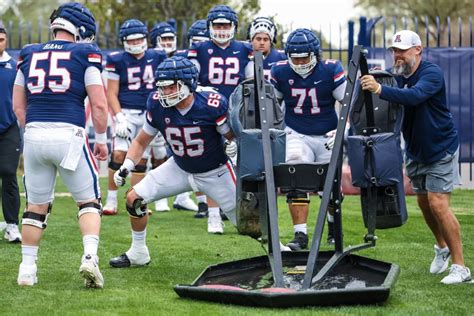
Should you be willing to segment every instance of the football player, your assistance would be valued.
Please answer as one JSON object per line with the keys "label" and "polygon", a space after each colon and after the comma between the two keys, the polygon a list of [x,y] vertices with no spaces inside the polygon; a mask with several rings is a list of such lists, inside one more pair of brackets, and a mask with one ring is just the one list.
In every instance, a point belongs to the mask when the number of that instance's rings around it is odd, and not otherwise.
{"label": "football player", "polygon": [[[181,56],[172,56],[159,65],[156,74],[157,92],[150,94],[147,104],[147,120],[138,136],[134,140],[123,164],[115,174],[114,179],[117,185],[124,185],[127,175],[133,170],[149,143],[159,131],[163,134],[172,151],[172,156],[163,164],[149,173],[127,193],[126,204],[130,217],[132,229],[132,244],[129,250],[123,254],[110,260],[110,265],[117,268],[146,265],[151,261],[146,242],[146,229],[148,218],[145,203],[191,190],[201,191],[213,199],[222,208],[234,225],[236,224],[235,208],[236,204],[235,176],[232,165],[224,150],[222,136],[232,140],[233,136],[226,119],[228,104],[226,97],[213,91],[196,92],[198,75],[197,69],[193,63]],[[218,225],[208,225],[208,233],[222,234],[224,230],[220,221]],[[210,208],[209,217],[220,217],[218,205]]]}
{"label": "football player", "polygon": [[[107,58],[106,69],[108,78],[107,93],[107,101],[115,117],[115,136],[113,140],[113,149],[109,165],[109,175],[107,201],[104,210],[104,215],[113,215],[117,213],[117,188],[113,180],[113,174],[121,165],[132,140],[139,132],[145,120],[146,102],[148,95],[154,88],[154,73],[157,67],[167,56],[163,52],[152,49],[147,49],[147,28],[140,20],[132,19],[124,22],[120,29],[119,35],[124,47],[124,51],[111,53]],[[146,162],[150,153],[149,149],[143,153],[142,158],[133,171],[132,184],[138,183],[144,176],[147,169]]]}
{"label": "football player", "polygon": [[[27,45],[21,50],[13,96],[14,110],[21,126],[25,126],[24,147],[25,190],[27,194],[27,203],[22,222],[22,259],[17,280],[18,284],[24,286],[32,286],[37,283],[37,256],[39,244],[51,211],[57,172],[71,193],[78,206],[77,216],[83,239],[84,252],[79,270],[85,281],[86,287],[103,288],[104,280],[98,266],[99,260],[97,254],[102,211],[98,172],[94,157],[100,160],[106,160],[108,155],[106,131],[107,125],[107,103],[101,76],[101,52],[94,44],[81,42],[93,42],[96,30],[95,19],[88,9],[79,3],[68,3],[61,6],[51,14],[50,27],[54,39],[44,44]],[[96,134],[93,155],[90,151],[85,130],[85,116],[84,99],[88,96],[91,105],[92,117]]]}
{"label": "football player", "polygon": [[265,17],[256,17],[250,24],[248,30],[248,40],[251,42],[253,50],[262,52],[264,58],[263,62],[264,76],[268,81],[270,78],[270,72],[271,68],[276,62],[288,59],[283,50],[277,50],[274,46],[277,42],[277,31],[276,27],[272,21]]}
{"label": "football player", "polygon": [[[176,51],[177,43],[177,34],[175,28],[168,23],[163,22],[155,25],[150,32],[150,39],[153,47],[166,53],[168,57],[175,55],[180,55],[186,57],[187,53],[185,50]],[[152,167],[155,168],[162,164],[167,159],[167,154],[164,139],[159,132],[156,138],[150,145],[152,157],[151,158]],[[185,192],[176,196],[175,200],[172,207],[179,210],[187,210],[196,212],[198,211],[198,207],[194,201],[190,198],[190,192]],[[155,207],[156,211],[170,211],[166,197],[155,202]]]}
{"label": "football player", "polygon": [[238,84],[245,79],[253,76],[253,64],[250,60],[253,51],[251,45],[234,40],[233,39],[238,26],[238,19],[236,13],[230,7],[223,5],[217,5],[208,12],[207,23],[211,40],[192,44],[188,52],[188,58],[195,63],[199,71],[199,84],[206,87],[212,87],[228,98]]}
{"label": "football player", "polygon": [[174,27],[168,23],[164,22],[156,24],[150,32],[150,40],[153,48],[162,49],[166,53],[169,58],[176,52],[177,48],[177,33]]}
{"label": "football player", "polygon": [[210,40],[209,39],[209,31],[207,27],[207,22],[205,19],[197,20],[190,26],[190,27],[187,34],[187,37],[189,44],[190,47],[195,43],[201,42]]}
{"label": "football player", "polygon": [[[344,70],[339,60],[322,60],[320,53],[320,41],[314,33],[307,29],[298,29],[289,34],[284,50],[289,60],[277,62],[271,69],[271,81],[275,88],[277,97],[285,102],[286,144],[286,163],[306,163],[310,162],[329,163],[331,155],[331,146],[327,144],[332,142],[337,124],[337,116],[335,108],[335,101],[342,101],[344,95],[346,83]],[[305,249],[308,245],[307,226],[309,195],[291,191],[287,196],[290,211],[294,226],[295,238],[286,245],[293,250]],[[328,212],[328,243],[334,243],[333,226],[333,216]]]}

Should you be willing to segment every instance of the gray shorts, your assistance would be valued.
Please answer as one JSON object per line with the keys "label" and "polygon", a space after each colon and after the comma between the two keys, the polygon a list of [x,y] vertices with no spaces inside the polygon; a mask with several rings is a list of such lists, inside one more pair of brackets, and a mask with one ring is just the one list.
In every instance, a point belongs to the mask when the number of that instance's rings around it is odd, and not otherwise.
{"label": "gray shorts", "polygon": [[426,164],[415,162],[407,157],[406,160],[406,166],[407,176],[410,178],[413,189],[415,193],[424,194],[428,192],[445,193],[449,193],[453,191],[455,185],[459,185],[460,183],[458,162],[459,156],[459,147],[454,154],[447,153],[445,157],[440,160],[430,164]]}

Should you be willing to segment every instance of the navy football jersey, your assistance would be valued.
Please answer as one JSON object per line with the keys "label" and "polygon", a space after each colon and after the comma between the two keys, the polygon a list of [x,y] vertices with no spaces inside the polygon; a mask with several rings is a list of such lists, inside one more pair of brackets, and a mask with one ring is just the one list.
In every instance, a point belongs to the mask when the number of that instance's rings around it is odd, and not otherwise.
{"label": "navy football jersey", "polygon": [[124,51],[118,52],[114,52],[107,56],[107,60],[105,69],[109,72],[119,76],[119,90],[118,99],[122,109],[132,109],[145,110],[148,96],[153,90],[155,81],[154,75],[157,67],[167,57],[163,50],[148,49],[142,58],[137,59],[132,55]]}
{"label": "navy football jersey", "polygon": [[188,56],[188,50],[184,49],[182,50],[178,50],[174,52],[173,56],[181,56],[185,58],[189,57]]}
{"label": "navy football jersey", "polygon": [[200,173],[212,170],[224,164],[228,161],[224,148],[222,135],[217,131],[217,127],[225,123],[227,119],[228,103],[227,99],[219,93],[208,91],[194,92],[194,102],[190,110],[184,116],[174,107],[164,108],[158,100],[157,93],[151,93],[147,102],[147,122],[162,133],[170,147],[175,161],[180,168],[187,172],[194,173]]}
{"label": "navy football jersey", "polygon": [[343,68],[339,60],[321,60],[307,77],[303,78],[292,69],[287,61],[281,61],[276,63],[271,70],[271,81],[275,88],[283,95],[283,99],[285,103],[285,124],[299,133],[307,135],[323,135],[337,127],[337,116],[334,105],[336,101],[332,94],[333,90],[345,82],[345,76]]}
{"label": "navy football jersey", "polygon": [[85,111],[84,100],[87,96],[84,78],[85,72],[88,67],[96,67],[101,72],[102,56],[100,50],[94,44],[76,43],[59,40],[55,40],[42,44],[34,44],[25,46],[21,51],[17,66],[22,72],[25,78],[25,88],[27,99],[26,124],[33,122],[62,122],[85,127]]}
{"label": "navy football jersey", "polygon": [[271,69],[273,65],[280,61],[288,59],[287,58],[287,57],[283,50],[278,50],[274,48],[271,48],[270,53],[264,58],[263,63],[263,67],[264,75],[265,79],[270,80],[271,74]]}
{"label": "navy football jersey", "polygon": [[213,41],[208,41],[193,43],[188,52],[188,58],[191,60],[195,59],[200,65],[200,71],[198,80],[200,85],[214,87],[227,98],[229,97],[239,83],[245,80],[245,69],[253,53],[252,48],[250,44],[232,40],[229,46],[224,49],[218,46]]}

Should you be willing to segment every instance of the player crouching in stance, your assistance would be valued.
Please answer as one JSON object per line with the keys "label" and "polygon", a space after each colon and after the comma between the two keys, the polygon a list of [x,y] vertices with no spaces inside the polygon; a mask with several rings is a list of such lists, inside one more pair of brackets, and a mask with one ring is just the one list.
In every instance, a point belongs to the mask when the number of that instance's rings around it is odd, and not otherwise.
{"label": "player crouching in stance", "polygon": [[95,45],[75,42],[92,42],[96,29],[94,17],[81,3],[67,3],[55,10],[51,16],[51,28],[54,40],[41,44],[27,45],[21,50],[13,96],[14,109],[21,126],[26,126],[24,140],[25,189],[27,193],[27,203],[22,222],[22,259],[17,280],[18,284],[24,286],[32,286],[37,283],[37,268],[36,263],[39,244],[51,210],[57,171],[67,186],[78,206],[78,220],[83,239],[84,253],[79,271],[84,278],[86,287],[103,288],[104,280],[99,270],[97,254],[101,221],[100,189],[98,179],[98,171],[89,148],[84,128],[85,124],[84,98],[88,95],[91,106],[92,118],[96,132],[96,142],[94,148],[94,157],[100,160],[107,160],[108,151],[106,144],[107,106],[101,75],[101,53]]}
{"label": "player crouching in stance", "polygon": [[[120,256],[110,260],[110,265],[116,268],[145,265],[151,261],[146,242],[146,228],[148,220],[145,203],[191,190],[203,192],[216,202],[235,226],[236,222],[235,208],[236,204],[236,196],[235,175],[229,159],[224,150],[223,136],[227,139],[234,138],[226,119],[228,104],[227,99],[214,91],[196,92],[198,73],[196,66],[185,57],[175,56],[167,59],[159,65],[155,74],[157,91],[149,96],[147,103],[147,118],[142,130],[133,141],[123,164],[113,177],[115,182],[119,187],[125,184],[126,178],[140,158],[142,153],[158,132],[162,133],[172,150],[172,156],[164,163],[149,173],[126,194],[126,208],[130,215],[132,230],[132,244],[129,250]],[[210,207],[209,211],[208,232],[213,233],[224,233],[218,207]]]}

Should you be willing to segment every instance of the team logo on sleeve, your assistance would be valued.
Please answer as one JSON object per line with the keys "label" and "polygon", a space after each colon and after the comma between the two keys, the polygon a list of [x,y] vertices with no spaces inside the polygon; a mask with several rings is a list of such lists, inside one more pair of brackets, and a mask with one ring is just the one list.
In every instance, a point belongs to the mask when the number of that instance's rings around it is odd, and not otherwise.
{"label": "team logo on sleeve", "polygon": [[94,53],[90,53],[92,54],[88,54],[88,61],[91,63],[101,63],[102,59],[102,56],[100,54]]}
{"label": "team logo on sleeve", "polygon": [[208,53],[210,56],[213,52],[213,49],[208,49]]}
{"label": "team logo on sleeve", "polygon": [[165,121],[166,124],[170,124],[171,121],[169,117],[165,117],[164,121]]}
{"label": "team logo on sleeve", "polygon": [[293,79],[289,79],[288,81],[290,85],[293,85],[294,84],[294,80]]}

